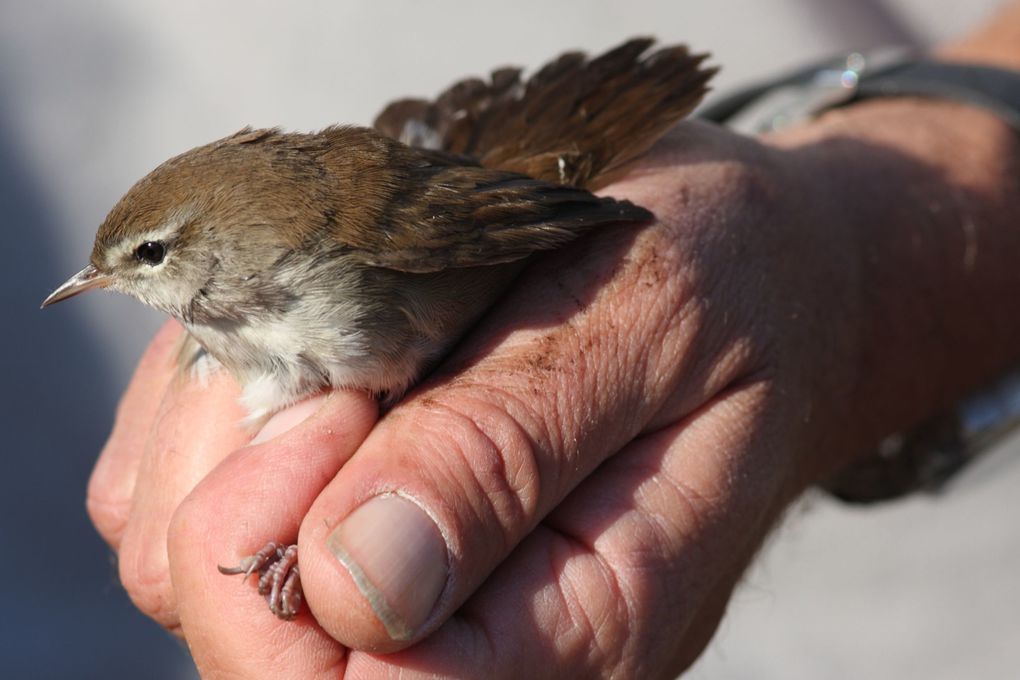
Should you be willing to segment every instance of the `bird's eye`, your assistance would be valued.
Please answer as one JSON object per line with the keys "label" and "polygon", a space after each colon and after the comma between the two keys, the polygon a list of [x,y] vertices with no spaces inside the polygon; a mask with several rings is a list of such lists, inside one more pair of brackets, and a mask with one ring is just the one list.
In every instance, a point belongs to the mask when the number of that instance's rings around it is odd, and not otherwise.
{"label": "bird's eye", "polygon": [[135,253],[136,258],[150,265],[157,265],[163,261],[165,254],[165,248],[164,244],[158,241],[150,241],[143,243],[136,248]]}

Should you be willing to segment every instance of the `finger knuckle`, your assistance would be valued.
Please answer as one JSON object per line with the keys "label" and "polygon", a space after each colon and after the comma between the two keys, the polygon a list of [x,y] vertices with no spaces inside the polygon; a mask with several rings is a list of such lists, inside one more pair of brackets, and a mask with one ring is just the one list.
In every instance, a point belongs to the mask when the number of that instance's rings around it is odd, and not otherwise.
{"label": "finger knuckle", "polygon": [[627,583],[611,562],[583,535],[547,519],[541,527],[548,550],[548,579],[557,585],[557,603],[547,610],[549,617],[547,625],[553,632],[558,656],[570,660],[571,677],[585,677],[596,674],[595,670],[617,669],[611,677],[644,677],[620,671],[641,620],[630,602],[632,584]]}
{"label": "finger knuckle", "polygon": [[87,514],[100,535],[114,550],[118,549],[132,513],[134,488],[133,475],[122,465],[117,465],[116,461],[121,452],[117,449],[123,444],[111,439],[104,449],[88,480],[85,503]]}
{"label": "finger knuckle", "polygon": [[164,627],[172,629],[179,625],[166,552],[164,544],[145,537],[137,539],[127,534],[119,554],[118,567],[120,581],[132,601],[138,609]]}
{"label": "finger knuckle", "polygon": [[86,511],[91,521],[102,538],[114,549],[118,548],[129,520],[131,508],[131,501],[111,493],[101,486],[90,483],[86,497]]}
{"label": "finger knuckle", "polygon": [[433,404],[436,441],[441,441],[443,450],[438,457],[441,462],[432,468],[430,473],[440,478],[436,482],[443,488],[460,488],[470,504],[470,512],[481,522],[498,526],[502,529],[503,550],[516,543],[522,530],[537,513],[540,499],[541,481],[535,443],[521,423],[501,407],[484,400],[461,401]]}

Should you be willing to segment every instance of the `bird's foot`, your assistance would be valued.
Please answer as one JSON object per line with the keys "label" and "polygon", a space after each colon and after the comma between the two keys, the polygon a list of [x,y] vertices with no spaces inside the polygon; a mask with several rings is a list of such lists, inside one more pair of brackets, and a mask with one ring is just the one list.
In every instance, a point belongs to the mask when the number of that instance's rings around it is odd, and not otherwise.
{"label": "bird's foot", "polygon": [[271,612],[282,620],[292,620],[300,610],[303,599],[298,566],[297,545],[285,545],[274,542],[270,542],[254,555],[243,557],[237,567],[229,567],[217,566],[220,572],[228,575],[243,574],[245,579],[254,573],[259,573],[258,592],[266,597]]}

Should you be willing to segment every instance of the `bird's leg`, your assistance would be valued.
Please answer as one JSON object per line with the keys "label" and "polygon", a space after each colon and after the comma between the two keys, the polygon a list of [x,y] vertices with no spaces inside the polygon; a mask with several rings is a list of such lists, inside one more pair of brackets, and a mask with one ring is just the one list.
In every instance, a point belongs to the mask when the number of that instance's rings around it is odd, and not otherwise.
{"label": "bird's leg", "polygon": [[260,594],[266,596],[271,612],[282,620],[292,620],[300,610],[303,598],[298,567],[297,545],[285,545],[274,542],[269,542],[255,554],[242,558],[236,567],[217,566],[220,572],[227,575],[243,574],[245,578],[257,572],[259,576],[258,589]]}
{"label": "bird's leg", "polygon": [[222,368],[220,362],[206,351],[204,347],[188,332],[183,332],[177,342],[176,359],[178,377],[184,379],[192,379],[202,386],[207,386],[212,375]]}

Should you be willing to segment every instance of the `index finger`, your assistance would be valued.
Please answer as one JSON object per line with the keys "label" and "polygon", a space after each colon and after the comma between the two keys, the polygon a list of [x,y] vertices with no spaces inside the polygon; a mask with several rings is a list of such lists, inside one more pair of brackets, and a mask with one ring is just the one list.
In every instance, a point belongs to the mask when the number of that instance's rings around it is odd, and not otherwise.
{"label": "index finger", "polygon": [[178,507],[171,522],[167,543],[170,569],[182,630],[203,677],[236,674],[240,662],[249,670],[243,676],[252,678],[258,669],[287,668],[291,678],[336,678],[343,667],[347,652],[317,626],[312,618],[304,613],[291,622],[282,622],[271,614],[252,586],[220,574],[216,564],[228,564],[261,548],[269,539],[293,541],[305,512],[319,492],[356,449],[376,420],[376,404],[366,393],[338,392],[328,395],[319,410],[284,435],[234,451],[203,479]]}
{"label": "index finger", "polygon": [[113,429],[93,469],[87,489],[87,508],[91,519],[102,537],[114,550],[118,550],[130,514],[136,481],[152,423],[156,417],[161,401],[176,373],[174,358],[183,329],[176,321],[170,320],[162,326],[146,350],[118,407]]}

